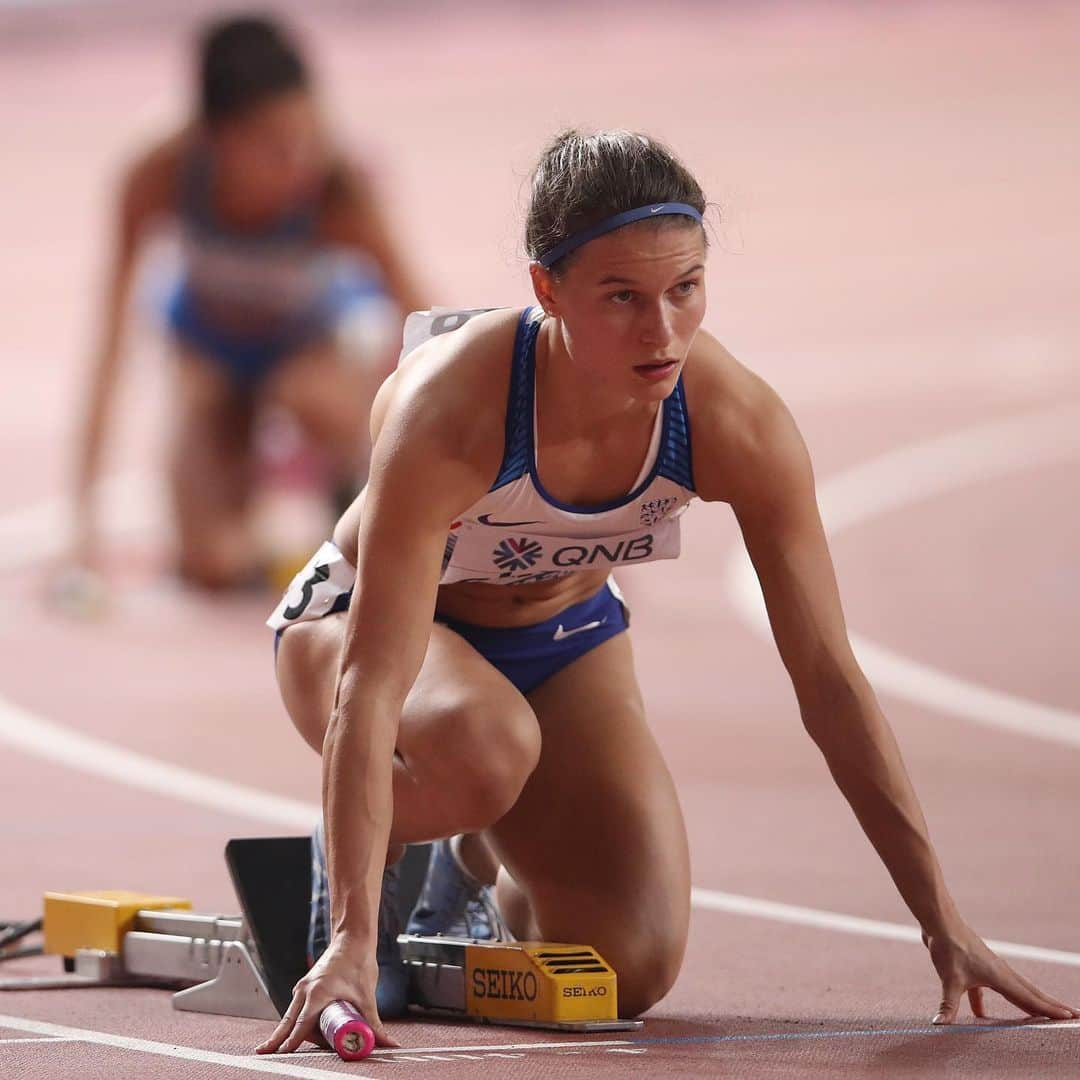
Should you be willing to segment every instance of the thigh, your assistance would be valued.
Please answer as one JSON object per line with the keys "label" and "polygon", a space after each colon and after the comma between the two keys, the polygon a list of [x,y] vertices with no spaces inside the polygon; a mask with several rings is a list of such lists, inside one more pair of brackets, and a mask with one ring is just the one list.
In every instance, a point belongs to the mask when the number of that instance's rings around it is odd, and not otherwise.
{"label": "thigh", "polygon": [[177,351],[173,392],[174,426],[172,457],[175,480],[194,494],[202,493],[209,502],[221,503],[225,513],[235,508],[240,487],[250,480],[255,399],[253,394],[239,390],[224,370],[212,360],[185,347]]}
{"label": "thigh", "polygon": [[620,999],[636,1014],[667,991],[682,962],[689,920],[690,876],[686,832],[674,784],[646,720],[633,666],[629,634],[625,632],[599,646],[538,687],[528,698],[541,726],[541,758],[513,809],[488,832],[500,857],[529,902],[537,930],[546,939],[593,944],[620,973]]}
{"label": "thigh", "polygon": [[251,444],[253,400],[236,389],[229,378],[214,362],[185,348],[176,359],[173,401],[174,425],[170,450],[169,485],[179,548],[180,571],[186,578],[209,587],[224,587],[250,578],[258,570],[259,556],[250,528],[249,507],[253,483]]}
{"label": "thigh", "polygon": [[[540,754],[540,730],[529,704],[516,688],[457,633],[435,622],[423,664],[403,707],[395,748],[394,803],[394,838],[403,842],[435,839],[458,831],[481,830],[503,815],[518,797]],[[287,627],[278,643],[277,672],[283,700],[297,729],[309,745],[320,754],[335,698],[346,616],[345,612]]]}
{"label": "thigh", "polygon": [[355,447],[367,444],[370,407],[379,386],[388,372],[348,363],[331,341],[320,341],[282,358],[266,378],[265,391],[269,399],[287,408],[310,436],[330,450],[355,452]]}

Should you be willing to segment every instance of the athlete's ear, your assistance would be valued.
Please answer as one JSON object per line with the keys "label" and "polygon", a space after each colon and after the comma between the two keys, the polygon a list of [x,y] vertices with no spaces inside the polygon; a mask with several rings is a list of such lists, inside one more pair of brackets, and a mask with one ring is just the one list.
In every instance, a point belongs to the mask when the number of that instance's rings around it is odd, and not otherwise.
{"label": "athlete's ear", "polygon": [[544,268],[534,261],[529,263],[529,270],[535,297],[547,315],[558,315],[558,303],[555,295],[557,284],[555,277],[550,270]]}

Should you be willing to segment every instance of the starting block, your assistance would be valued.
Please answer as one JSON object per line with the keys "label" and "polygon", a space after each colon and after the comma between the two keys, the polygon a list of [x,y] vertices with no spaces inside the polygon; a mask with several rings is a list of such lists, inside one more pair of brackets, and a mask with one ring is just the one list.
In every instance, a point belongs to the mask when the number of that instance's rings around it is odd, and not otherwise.
{"label": "starting block", "polygon": [[575,1032],[602,1032],[642,1028],[641,1020],[625,1020],[618,1017],[616,975],[592,947],[536,942],[497,942],[405,935],[398,938],[410,976],[410,1003],[417,1012],[496,1024]]}
{"label": "starting block", "polygon": [[[44,952],[63,956],[65,975],[0,979],[0,990],[106,986],[171,986],[175,1009],[277,1021],[291,1002],[293,986],[306,972],[311,853],[309,837],[230,840],[225,856],[243,913],[226,916],[195,913],[186,899],[114,892],[45,895]],[[577,1032],[640,1029],[643,1021],[618,1018],[616,974],[591,947],[537,942],[495,942],[403,935],[398,938],[410,977],[410,1008],[417,1013],[479,1022]]]}

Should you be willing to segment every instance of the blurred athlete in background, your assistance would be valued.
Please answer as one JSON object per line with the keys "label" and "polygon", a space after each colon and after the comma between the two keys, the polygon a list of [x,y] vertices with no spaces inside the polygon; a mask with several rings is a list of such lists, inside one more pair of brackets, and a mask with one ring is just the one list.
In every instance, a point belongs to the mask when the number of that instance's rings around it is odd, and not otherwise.
{"label": "blurred athlete in background", "polygon": [[[268,18],[244,17],[219,21],[203,31],[198,51],[198,100],[192,121],[146,151],[128,168],[120,186],[113,256],[79,446],[73,562],[84,569],[95,564],[101,552],[100,524],[94,497],[124,348],[124,329],[138,255],[163,224],[178,226],[183,267],[163,313],[176,355],[169,485],[177,535],[177,570],[189,582],[218,589],[257,578],[264,557],[253,531],[253,425],[264,405],[283,407],[329,464],[333,485],[354,493],[366,474],[368,412],[374,393],[394,363],[402,314],[425,306],[390,234],[384,213],[363,170],[348,162],[329,136],[307,65],[286,31]],[[365,305],[391,315],[379,342],[343,344]]]}

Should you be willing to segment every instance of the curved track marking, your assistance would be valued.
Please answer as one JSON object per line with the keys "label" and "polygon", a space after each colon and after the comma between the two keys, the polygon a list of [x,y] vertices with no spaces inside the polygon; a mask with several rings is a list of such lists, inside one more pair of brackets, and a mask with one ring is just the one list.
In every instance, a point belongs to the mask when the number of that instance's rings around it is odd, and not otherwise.
{"label": "curved track marking", "polygon": [[[91,775],[100,776],[127,787],[143,790],[268,824],[308,831],[319,817],[321,807],[205,775],[131,751],[39,717],[24,709],[0,698],[0,741],[18,750]],[[911,925],[884,922],[694,887],[691,902],[699,909],[720,911],[810,927],[904,942],[919,942],[919,931]],[[988,942],[1001,955],[1080,967],[1080,954],[1010,942]]]}
{"label": "curved track marking", "polygon": [[164,795],[202,807],[276,826],[311,830],[321,811],[318,806],[276,795],[203,774],[138,753],[37,716],[25,709],[0,698],[0,741],[17,750],[78,771],[101,777],[127,787]]}
{"label": "curved track marking", "polygon": [[[966,429],[889,452],[840,473],[820,485],[818,498],[827,533],[831,536],[894,509],[936,496],[979,480],[1023,471],[1033,467],[1080,457],[1080,407],[1074,404]],[[982,725],[1080,748],[1080,713],[1032,701],[971,682],[909,658],[856,634],[851,635],[852,647],[872,684],[892,696]],[[771,633],[759,584],[746,553],[740,549],[729,565],[726,576],[736,609],[753,628],[767,635]]]}
{"label": "curved track marking", "polygon": [[[882,939],[921,944],[921,933],[917,926],[869,919],[694,887],[692,891],[692,905],[700,909],[721,911],[821,929]],[[1015,958],[1080,967],[1080,953],[1010,942],[986,939],[986,943],[998,954]]]}

